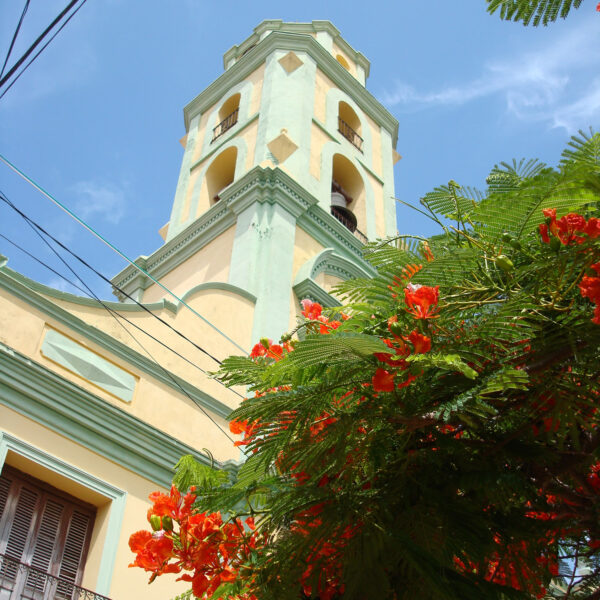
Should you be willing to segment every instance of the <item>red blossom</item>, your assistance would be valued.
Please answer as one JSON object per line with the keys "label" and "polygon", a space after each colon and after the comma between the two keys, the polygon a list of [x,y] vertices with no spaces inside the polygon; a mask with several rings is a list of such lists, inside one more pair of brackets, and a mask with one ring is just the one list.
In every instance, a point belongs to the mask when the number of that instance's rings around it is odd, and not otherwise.
{"label": "red blossom", "polygon": [[395,372],[390,372],[384,369],[378,368],[375,373],[372,379],[372,383],[374,391],[379,392],[390,392],[394,390],[394,378],[396,374]]}
{"label": "red blossom", "polygon": [[405,302],[408,308],[408,312],[416,318],[421,319],[434,318],[437,310],[437,305],[439,298],[439,286],[432,287],[420,285],[415,285],[409,283],[404,291],[405,297]]}
{"label": "red blossom", "polygon": [[309,320],[317,320],[321,314],[322,310],[322,306],[319,304],[308,299],[305,299],[301,301],[302,308],[303,306],[302,315]]}
{"label": "red blossom", "polygon": [[431,349],[431,339],[427,336],[420,334],[417,330],[413,330],[409,335],[410,336],[403,338],[408,341],[413,345],[414,351],[417,354],[423,354],[429,352]]}

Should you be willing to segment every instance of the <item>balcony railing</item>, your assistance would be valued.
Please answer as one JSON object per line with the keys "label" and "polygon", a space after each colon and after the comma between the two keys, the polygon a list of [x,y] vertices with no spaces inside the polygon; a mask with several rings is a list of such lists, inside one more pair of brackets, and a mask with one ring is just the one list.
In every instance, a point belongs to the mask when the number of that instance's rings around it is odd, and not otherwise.
{"label": "balcony railing", "polygon": [[235,110],[216,126],[213,130],[213,137],[211,143],[213,142],[236,124],[238,120],[238,116],[239,108],[236,108]]}
{"label": "balcony railing", "polygon": [[355,131],[340,117],[338,117],[338,131],[358,149],[358,150],[362,152],[363,138]]}
{"label": "balcony railing", "polygon": [[355,237],[361,241],[364,244],[368,243],[368,238],[364,233],[357,229],[356,224],[341,213],[343,212],[336,210],[336,207],[331,207],[331,214],[348,229],[353,233]]}
{"label": "balcony railing", "polygon": [[0,599],[7,600],[110,600],[104,596],[95,593],[91,591],[75,585],[71,582],[49,574],[39,569],[27,565],[5,555],[0,555]]}

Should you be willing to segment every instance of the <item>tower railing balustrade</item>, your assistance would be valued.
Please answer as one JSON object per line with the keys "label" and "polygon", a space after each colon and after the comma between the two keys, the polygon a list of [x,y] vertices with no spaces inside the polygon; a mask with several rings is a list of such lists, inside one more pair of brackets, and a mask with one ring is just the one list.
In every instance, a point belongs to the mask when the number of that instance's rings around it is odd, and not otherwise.
{"label": "tower railing balustrade", "polygon": [[338,131],[360,151],[363,152],[362,147],[364,139],[347,123],[340,117],[338,117]]}
{"label": "tower railing balustrade", "polygon": [[5,600],[109,600],[109,598],[79,586],[66,579],[54,576],[42,570],[20,562],[6,555],[0,554],[0,599]]}
{"label": "tower railing balustrade", "polygon": [[330,210],[332,215],[349,230],[353,233],[356,238],[360,240],[363,244],[367,244],[368,240],[367,236],[361,231],[357,227],[355,223],[344,215],[341,210],[338,209],[333,205]]}
{"label": "tower railing balustrade", "polygon": [[230,129],[237,123],[238,119],[239,108],[236,108],[233,112],[220,122],[213,130],[213,137],[211,143],[213,142]]}

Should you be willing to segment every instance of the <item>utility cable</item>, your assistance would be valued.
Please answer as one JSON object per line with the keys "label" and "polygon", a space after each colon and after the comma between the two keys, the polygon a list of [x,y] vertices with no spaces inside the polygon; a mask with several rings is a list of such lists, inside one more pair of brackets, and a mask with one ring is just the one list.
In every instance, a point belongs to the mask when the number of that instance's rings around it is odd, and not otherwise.
{"label": "utility cable", "polygon": [[80,282],[94,298],[100,304],[107,310],[115,320],[138,345],[145,353],[163,372],[171,381],[193,404],[197,406],[206,417],[234,444],[235,441],[214,419],[199,403],[195,401],[192,397],[166,368],[164,368],[135,336],[119,320],[112,310],[103,302],[63,258],[41,233],[37,230],[33,224],[28,221],[26,222],[38,236]]}
{"label": "utility cable", "polygon": [[[204,374],[208,376],[208,372],[198,365],[138,325],[123,315],[100,300],[99,302],[110,312],[113,313],[145,335],[165,348]],[[15,242],[0,232],[0,237],[36,262],[85,295],[93,299],[95,297],[82,287],[37,257]],[[231,388],[226,388],[242,398],[243,396]],[[218,379],[214,380],[225,386],[223,382]]]}
{"label": "utility cable", "polygon": [[4,157],[0,153],[0,159],[15,172],[26,181],[59,207],[86,229],[124,259],[132,266],[169,294],[218,333],[246,355],[248,355],[248,352],[219,329],[182,299],[163,284],[151,275],[110,242],[64,205]]}
{"label": "utility cable", "polygon": [[[41,226],[29,217],[19,209],[0,191],[0,200],[2,200],[30,224],[43,233],[85,266],[92,271],[108,284],[113,285],[111,281],[105,276],[49,233]],[[138,301],[126,292],[117,286],[114,286],[118,291],[131,300],[139,307],[151,315],[189,343],[220,365],[222,362],[202,347],[191,340],[184,334],[154,313],[146,306]]]}
{"label": "utility cable", "polygon": [[25,5],[22,12],[18,23],[9,47],[5,60],[0,71],[0,79],[1,79],[11,54],[25,16],[29,8],[30,0],[26,0]]}
{"label": "utility cable", "polygon": [[[42,42],[44,38],[54,27],[68,12],[79,0],[72,0],[67,6],[54,20],[35,41],[20,59],[13,66],[4,77],[0,78],[0,89],[10,78],[20,66],[35,49],[38,44]],[[0,96],[0,100],[27,69],[53,40],[79,10],[87,0],[82,0],[81,6],[77,7],[48,41],[34,56],[21,71],[17,76]]]}

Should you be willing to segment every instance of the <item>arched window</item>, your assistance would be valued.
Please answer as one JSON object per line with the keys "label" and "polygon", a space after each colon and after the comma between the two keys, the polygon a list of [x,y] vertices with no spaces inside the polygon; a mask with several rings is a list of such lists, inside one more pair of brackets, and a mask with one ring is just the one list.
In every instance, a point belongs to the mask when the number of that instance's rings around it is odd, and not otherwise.
{"label": "arched window", "polygon": [[345,58],[340,54],[338,54],[336,55],[336,59],[348,72],[350,69],[350,68],[349,64]]}
{"label": "arched window", "polygon": [[207,191],[210,205],[212,205],[219,201],[219,193],[234,180],[237,155],[237,147],[229,147],[216,157],[207,170],[205,177]]}
{"label": "arched window", "polygon": [[359,150],[362,152],[363,139],[360,135],[361,131],[361,123],[359,117],[349,104],[343,101],[340,101],[338,107],[338,131]]}
{"label": "arched window", "polygon": [[362,178],[354,165],[344,156],[340,154],[333,155],[331,195],[331,214],[335,217],[345,226],[364,242],[368,241],[366,237],[358,228],[358,224],[364,224],[365,206],[365,188]]}
{"label": "arched window", "polygon": [[238,93],[232,96],[225,101],[219,110],[218,114],[219,122],[213,130],[213,136],[211,143],[213,142],[236,124],[238,120],[239,106],[241,95],[242,94]]}

